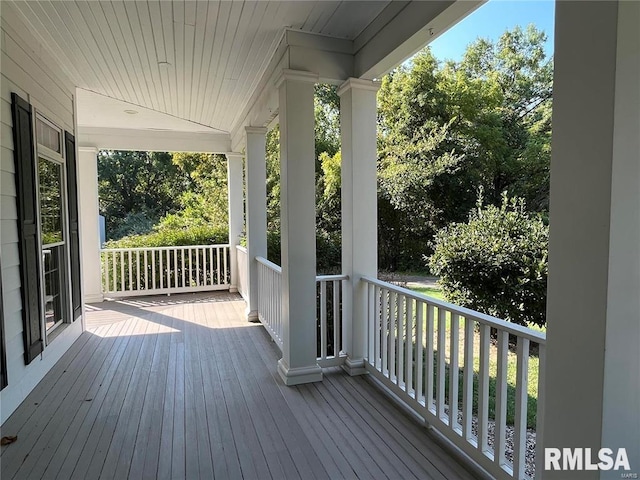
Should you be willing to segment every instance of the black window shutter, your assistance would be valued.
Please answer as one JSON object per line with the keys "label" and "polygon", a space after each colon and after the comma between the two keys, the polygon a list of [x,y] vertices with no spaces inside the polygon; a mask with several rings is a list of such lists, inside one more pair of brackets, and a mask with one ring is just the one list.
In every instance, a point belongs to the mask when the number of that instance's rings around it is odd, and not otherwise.
{"label": "black window shutter", "polygon": [[65,143],[67,178],[68,201],[69,209],[69,223],[70,245],[72,301],[72,320],[74,321],[81,316],[82,310],[81,276],[80,273],[80,257],[78,205],[77,164],[76,158],[75,141],[74,136],[68,132],[65,132]]}
{"label": "black window shutter", "polygon": [[[7,369],[6,364],[6,342],[4,328],[4,314],[2,281],[0,277],[0,390],[4,388],[8,385]],[[0,256],[0,264],[1,262],[1,254]],[[0,273],[1,271],[1,264],[0,266]]]}
{"label": "black window shutter", "polygon": [[44,340],[41,305],[41,287],[39,259],[41,253],[38,236],[36,164],[34,156],[34,138],[32,122],[32,108],[30,104],[16,94],[12,92],[12,108],[14,152],[17,198],[21,286],[23,329],[25,348],[25,361],[27,365],[43,350]]}

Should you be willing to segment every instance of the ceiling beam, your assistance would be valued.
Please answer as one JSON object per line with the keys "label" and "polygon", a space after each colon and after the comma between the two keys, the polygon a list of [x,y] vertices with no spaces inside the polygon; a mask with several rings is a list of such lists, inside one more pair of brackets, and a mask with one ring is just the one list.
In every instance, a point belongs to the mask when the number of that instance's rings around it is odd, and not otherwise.
{"label": "ceiling beam", "polygon": [[372,79],[379,78],[404,61],[447,30],[453,25],[482,5],[487,0],[461,0],[417,1],[407,2],[392,2],[381,13],[354,41],[354,77]]}
{"label": "ceiling beam", "polygon": [[88,127],[78,126],[78,143],[80,147],[94,147],[100,149],[142,151],[180,152],[225,153],[231,151],[229,133],[188,132],[157,130],[110,128],[100,127]]}

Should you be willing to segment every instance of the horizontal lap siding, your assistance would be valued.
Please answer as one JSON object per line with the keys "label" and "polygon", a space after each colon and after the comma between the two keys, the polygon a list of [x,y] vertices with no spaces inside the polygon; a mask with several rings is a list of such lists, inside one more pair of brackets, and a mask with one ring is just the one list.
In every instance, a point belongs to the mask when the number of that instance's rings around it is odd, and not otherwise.
{"label": "horizontal lap siding", "polygon": [[35,109],[69,132],[74,132],[74,110],[73,103],[74,87],[46,53],[11,5],[3,4],[1,12],[1,46],[0,50],[2,69],[0,76],[0,248],[2,258],[2,280],[8,378],[9,384],[0,394],[0,424],[4,422],[12,412],[81,333],[81,322],[76,322],[65,329],[45,350],[41,357],[35,360],[27,367],[24,362],[24,353],[18,241],[17,212],[11,112],[11,93],[15,92],[33,105]]}

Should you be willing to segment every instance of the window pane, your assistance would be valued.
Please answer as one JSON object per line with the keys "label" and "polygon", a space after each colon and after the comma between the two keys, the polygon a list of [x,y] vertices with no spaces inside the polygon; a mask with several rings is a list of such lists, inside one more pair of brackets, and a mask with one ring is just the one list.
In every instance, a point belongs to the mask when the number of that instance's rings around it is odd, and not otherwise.
{"label": "window pane", "polygon": [[59,245],[43,249],[43,254],[45,293],[45,319],[47,332],[49,330],[64,319],[65,292],[64,271],[64,245]]}
{"label": "window pane", "polygon": [[61,153],[60,131],[39,118],[36,118],[36,136],[38,143],[46,147],[59,153]]}
{"label": "window pane", "polygon": [[63,241],[62,218],[62,168],[59,164],[40,158],[38,164],[40,191],[41,224],[42,236],[42,244],[45,245],[56,243]]}

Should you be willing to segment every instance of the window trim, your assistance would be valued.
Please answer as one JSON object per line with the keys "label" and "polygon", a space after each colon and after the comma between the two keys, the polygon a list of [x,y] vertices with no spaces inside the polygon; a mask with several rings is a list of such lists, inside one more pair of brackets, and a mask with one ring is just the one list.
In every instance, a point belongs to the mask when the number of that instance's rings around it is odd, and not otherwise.
{"label": "window trim", "polygon": [[[64,288],[63,316],[62,321],[56,323],[48,329],[46,325],[46,283],[44,277],[45,271],[44,260],[41,254],[38,259],[39,271],[41,277],[40,300],[42,312],[41,321],[41,327],[44,334],[44,344],[45,348],[54,340],[61,328],[71,323],[73,315],[71,304],[71,270],[69,236],[68,199],[66,159],[64,136],[64,130],[45,116],[39,109],[33,106],[33,132],[34,136],[35,162],[40,162],[41,158],[59,165],[61,169],[61,205],[63,241],[50,244],[42,244],[42,224],[40,194],[40,178],[38,172],[38,165],[35,166],[36,172],[35,186],[37,194],[38,242],[41,251],[46,247],[54,247],[64,245],[63,251],[64,259]],[[43,121],[58,132],[60,143],[60,152],[51,149],[40,143],[37,134],[37,120]]]}

